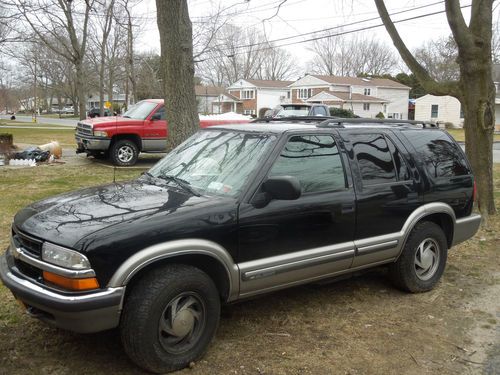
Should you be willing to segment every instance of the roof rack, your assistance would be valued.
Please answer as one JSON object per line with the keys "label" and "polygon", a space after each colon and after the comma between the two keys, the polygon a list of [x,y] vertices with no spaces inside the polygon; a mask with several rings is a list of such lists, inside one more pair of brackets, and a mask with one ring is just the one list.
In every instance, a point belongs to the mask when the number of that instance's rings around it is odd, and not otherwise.
{"label": "roof rack", "polygon": [[268,117],[258,118],[250,122],[253,123],[267,123],[276,121],[277,122],[318,122],[322,123],[327,121],[338,120],[342,120],[338,117],[330,116],[288,116],[286,117]]}
{"label": "roof rack", "polygon": [[410,120],[390,119],[356,118],[330,118],[318,124],[317,127],[344,127],[343,124],[364,124],[368,125],[373,124],[392,124],[398,126],[419,125],[423,128],[438,128],[437,124],[426,121]]}

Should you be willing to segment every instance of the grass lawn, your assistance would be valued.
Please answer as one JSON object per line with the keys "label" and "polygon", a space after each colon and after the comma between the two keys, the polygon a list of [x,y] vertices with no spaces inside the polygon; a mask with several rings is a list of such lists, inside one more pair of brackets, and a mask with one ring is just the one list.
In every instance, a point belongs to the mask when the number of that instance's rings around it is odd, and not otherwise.
{"label": "grass lawn", "polygon": [[[8,122],[0,122],[0,133],[12,134],[14,138],[14,144],[22,143],[20,144],[41,145],[56,140],[64,147],[76,147],[74,137],[75,129],[65,126],[49,124],[45,124],[33,125],[34,124],[15,122],[10,121]],[[49,127],[58,129],[33,129],[32,126]],[[3,128],[2,125],[21,127],[26,126],[26,129],[20,128]]]}
{"label": "grass lawn", "polygon": [[74,115],[70,114],[60,114],[62,115],[56,114],[41,114],[43,115],[39,115],[39,117],[50,118],[55,118],[60,119],[58,118],[65,119],[79,119],[79,116]]}
{"label": "grass lawn", "polygon": [[[463,142],[465,141],[465,137],[464,130],[462,129],[447,129],[447,132],[452,135],[455,139],[456,141]],[[494,137],[494,141],[500,141],[500,134],[495,134]]]}

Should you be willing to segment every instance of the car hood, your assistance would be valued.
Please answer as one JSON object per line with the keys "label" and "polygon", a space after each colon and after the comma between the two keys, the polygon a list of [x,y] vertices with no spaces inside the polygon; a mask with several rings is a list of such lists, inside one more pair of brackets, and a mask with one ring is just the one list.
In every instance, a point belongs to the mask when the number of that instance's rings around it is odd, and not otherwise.
{"label": "car hood", "polygon": [[154,184],[143,178],[125,183],[117,183],[89,188],[49,198],[35,203],[19,211],[14,218],[14,224],[16,228],[30,235],[59,245],[78,249],[77,243],[87,236],[106,229],[115,229],[119,226],[130,226],[131,222],[141,219],[157,216],[158,214],[172,216],[179,212],[198,210],[209,202],[209,198],[204,196],[198,197],[164,184]]}
{"label": "car hood", "polygon": [[144,120],[128,118],[119,116],[105,116],[103,117],[88,118],[80,122],[92,125],[94,129],[101,126],[106,126],[113,125],[117,124],[118,126],[123,125],[142,124]]}

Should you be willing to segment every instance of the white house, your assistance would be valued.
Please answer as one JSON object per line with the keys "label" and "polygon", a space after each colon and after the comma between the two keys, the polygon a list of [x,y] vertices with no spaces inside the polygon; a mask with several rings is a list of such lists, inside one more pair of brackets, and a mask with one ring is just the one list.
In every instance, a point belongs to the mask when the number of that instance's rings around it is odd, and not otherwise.
{"label": "white house", "polygon": [[254,115],[258,116],[261,110],[272,108],[281,103],[287,102],[289,98],[289,90],[287,86],[293,82],[291,81],[263,80],[251,79],[241,79],[230,85],[227,89],[228,95],[224,95],[224,101],[233,98],[232,108],[238,108],[238,112],[248,115]]}
{"label": "white house", "polygon": [[410,87],[389,79],[379,78],[346,77],[317,75],[307,75],[289,85],[292,103],[313,102],[318,102],[345,109],[350,109],[356,114],[362,117],[374,117],[381,111],[386,118],[408,119],[408,104]]}
{"label": "white house", "polygon": [[213,103],[217,101],[220,95],[224,93],[224,88],[216,86],[209,86],[195,85],[195,93],[197,102],[198,112],[200,114],[205,114],[220,113],[218,106],[214,106]]}
{"label": "white house", "polygon": [[425,95],[415,100],[415,120],[430,121],[442,123],[450,123],[457,127],[463,126],[464,117],[460,101],[452,96],[443,96]]}

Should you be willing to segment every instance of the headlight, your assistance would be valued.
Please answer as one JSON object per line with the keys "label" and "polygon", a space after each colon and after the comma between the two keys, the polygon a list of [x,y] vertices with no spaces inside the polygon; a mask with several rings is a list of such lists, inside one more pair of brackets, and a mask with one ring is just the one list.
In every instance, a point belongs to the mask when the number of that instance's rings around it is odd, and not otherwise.
{"label": "headlight", "polygon": [[62,267],[79,270],[91,268],[90,263],[87,258],[83,255],[75,251],[50,243],[44,242],[42,246],[42,259],[48,262]]}
{"label": "headlight", "polygon": [[94,136],[99,137],[108,137],[108,135],[106,131],[93,131]]}

